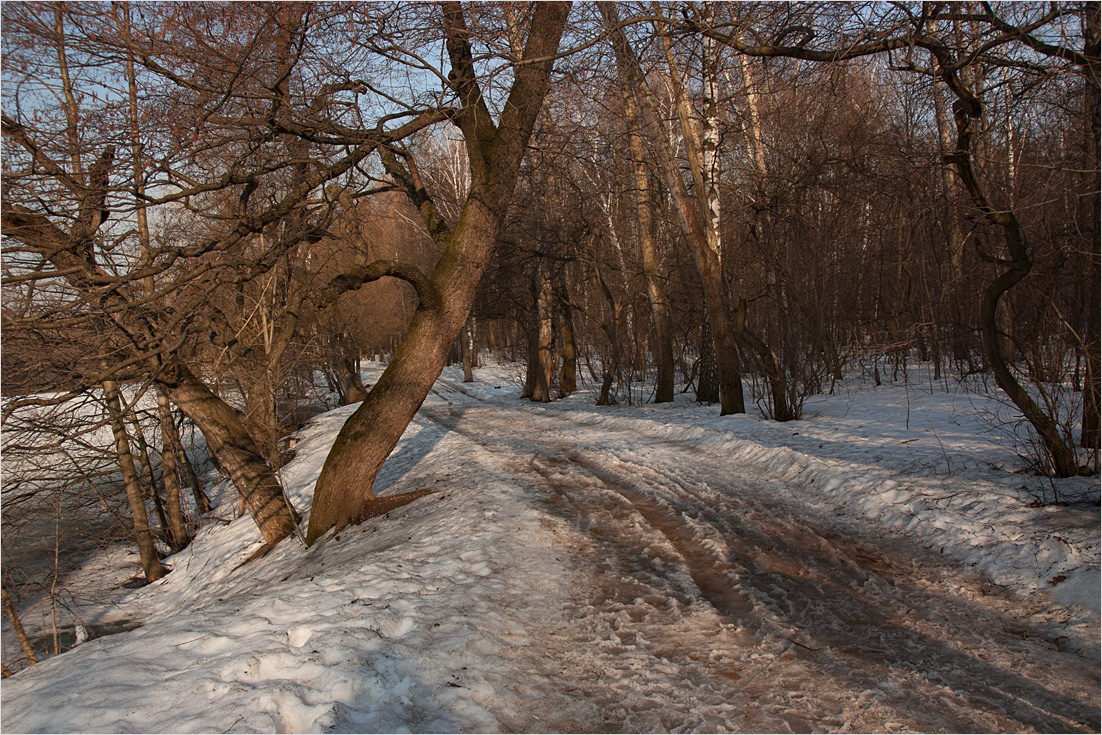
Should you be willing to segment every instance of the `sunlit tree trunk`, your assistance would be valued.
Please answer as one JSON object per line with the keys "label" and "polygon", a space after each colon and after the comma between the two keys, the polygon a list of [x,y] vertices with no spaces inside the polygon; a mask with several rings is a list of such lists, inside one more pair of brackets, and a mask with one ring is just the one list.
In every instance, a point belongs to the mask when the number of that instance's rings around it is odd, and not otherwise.
{"label": "sunlit tree trunk", "polygon": [[[699,271],[714,338],[720,382],[721,415],[745,412],[738,348],[738,339],[729,309],[720,254],[715,238],[709,239],[704,192],[703,169],[692,141],[695,135],[688,121],[687,101],[678,80],[673,80],[693,175],[698,195],[695,199],[688,194],[674,153],[664,133],[656,102],[636,57],[619,25],[618,11],[613,3],[603,3],[598,6],[610,34],[622,86],[634,94],[645,126],[647,136],[657,150],[657,161],[663,182],[673,198],[679,221]],[[671,75],[676,73],[676,66],[671,66]]]}
{"label": "sunlit tree trunk", "polygon": [[649,299],[654,330],[654,355],[656,366],[656,380],[655,403],[671,402],[674,398],[674,365],[669,303],[661,279],[657,244],[655,240],[654,206],[642,139],[639,130],[634,99],[630,93],[624,93],[624,98],[635,187],[635,194],[639,239],[643,271]]}
{"label": "sunlit tree trunk", "polygon": [[144,497],[125,426],[122,406],[117,384],[109,379],[102,384],[110,424],[114,438],[116,459],[121,472],[133,522],[133,530],[139,551],[140,559],[147,582],[152,582],[165,576],[168,572],[161,563],[155,548]]}
{"label": "sunlit tree trunk", "polygon": [[375,499],[373,491],[376,474],[392,451],[441,372],[451,346],[468,317],[482,274],[488,265],[513,194],[521,162],[550,81],[550,71],[570,7],[569,3],[539,3],[534,8],[524,53],[525,62],[514,69],[514,80],[500,120],[495,124],[484,101],[478,80],[463,8],[459,3],[443,3],[445,46],[452,63],[450,81],[461,105],[452,118],[464,135],[471,172],[471,188],[455,226],[447,229],[423,207],[421,213],[442,251],[430,278],[419,286],[419,306],[390,363],[364,402],[343,427],[327,458],[316,485],[306,542],[312,543],[330,529],[363,520]]}
{"label": "sunlit tree trunk", "polygon": [[294,532],[298,519],[285,497],[280,482],[231,406],[213,394],[210,389],[181,363],[173,362],[159,375],[158,382],[168,397],[202,432],[212,453],[229,475],[266,542],[275,543]]}

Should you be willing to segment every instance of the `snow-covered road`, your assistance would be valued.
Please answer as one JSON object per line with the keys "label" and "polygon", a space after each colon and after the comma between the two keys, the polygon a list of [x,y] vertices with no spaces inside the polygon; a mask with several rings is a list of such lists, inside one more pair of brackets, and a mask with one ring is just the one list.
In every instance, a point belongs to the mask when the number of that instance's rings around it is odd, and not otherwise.
{"label": "snow-covered road", "polygon": [[[481,369],[472,385],[448,368],[379,475],[375,490],[384,495],[429,488],[437,491],[367,523],[325,536],[308,550],[289,538],[267,556],[240,566],[263,541],[250,518],[227,519],[234,497],[224,483],[223,523],[208,523],[187,550],[166,560],[173,573],[136,591],[121,585],[139,567],[124,548],[96,554],[60,585],[96,601],[63,613],[62,628],[78,620],[101,636],[3,680],[2,730],[14,732],[514,732],[1099,731],[1098,527],[1097,478],[1058,481],[1062,498],[1078,493],[1087,499],[1075,507],[1032,503],[1037,491],[1014,454],[990,440],[975,417],[982,395],[887,386],[821,398],[807,421],[780,425],[751,416],[719,417],[707,406],[594,407],[585,393],[545,406],[517,399],[508,364]],[[281,471],[294,506],[306,510],[325,455],[354,405],[319,415],[298,433],[295,459]],[[49,629],[48,609],[24,612],[41,636]]]}
{"label": "snow-covered road", "polygon": [[[541,712],[539,721],[553,730],[704,731],[912,730],[923,731],[1095,731],[1099,728],[1098,662],[1072,652],[1042,624],[1036,606],[1014,600],[952,562],[879,529],[797,501],[782,484],[748,476],[723,458],[694,452],[677,442],[606,429],[597,434],[568,412],[539,412],[524,404],[497,402],[484,406],[457,397],[451,405],[427,405],[421,415],[493,456],[518,484],[532,487],[569,529],[562,537],[575,577],[560,625],[534,633],[531,662],[554,687],[579,693],[576,711]],[[519,718],[514,729],[532,729],[534,720]]]}

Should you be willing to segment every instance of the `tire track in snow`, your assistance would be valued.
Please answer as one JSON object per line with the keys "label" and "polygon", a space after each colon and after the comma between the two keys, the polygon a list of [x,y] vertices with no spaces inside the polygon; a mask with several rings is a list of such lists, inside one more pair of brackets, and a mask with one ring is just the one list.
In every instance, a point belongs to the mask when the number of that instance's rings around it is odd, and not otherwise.
{"label": "tire track in snow", "polygon": [[[783,729],[1098,730],[1097,692],[1090,692],[1091,666],[1074,657],[1056,658],[1046,641],[1013,641],[1000,627],[1023,628],[1007,620],[1009,601],[993,607],[947,594],[948,584],[929,581],[952,577],[959,588],[979,588],[975,579],[897,539],[856,540],[844,525],[834,526],[782,497],[776,486],[732,478],[732,468],[716,458],[672,455],[672,443],[573,424],[565,414],[541,415],[526,407],[495,403],[426,411],[430,418],[508,460],[517,478],[553,491],[547,505],[572,521],[591,545],[589,565],[599,592],[575,611],[575,630],[559,630],[575,647],[606,635],[580,668],[621,672],[609,677],[631,704],[602,701],[606,717],[598,729]],[[621,680],[645,667],[672,666],[692,706],[676,701],[676,688],[649,697],[665,708],[664,717],[631,698],[635,692]],[[607,692],[572,681],[594,699],[608,698]],[[596,446],[578,450],[579,436],[597,441]],[[660,676],[645,681],[657,693]],[[710,624],[702,603],[715,611]]]}
{"label": "tire track in snow", "polygon": [[[1018,722],[1040,729],[1074,730],[1097,724],[1097,711],[1016,674],[991,666],[987,661],[942,641],[962,642],[967,637],[978,649],[999,645],[989,638],[965,635],[974,620],[963,616],[947,625],[912,626],[911,619],[925,617],[922,603],[931,603],[915,590],[909,594],[921,604],[903,604],[908,590],[917,586],[911,572],[915,565],[903,565],[872,546],[832,533],[833,542],[810,520],[792,517],[780,503],[767,508],[744,500],[745,495],[731,495],[735,508],[724,516],[702,508],[703,528],[719,532],[727,542],[727,559],[743,570],[736,582],[756,604],[757,612],[788,633],[781,636],[799,646],[796,653],[836,677],[851,680],[861,688],[876,689],[883,680],[894,680],[934,697],[947,687],[960,701],[956,705],[964,714],[971,707],[993,712],[998,727],[1014,730],[1020,727],[1000,712],[1012,713]],[[699,544],[700,524],[691,529],[681,525],[690,516],[676,498],[655,499],[691,487],[703,487],[703,478],[691,483],[670,478],[667,483],[640,480],[648,474],[663,475],[651,465],[637,465],[613,454],[613,472],[592,457],[582,458],[576,451],[569,456],[576,464],[622,494],[685,555],[690,568],[707,568],[714,551]],[[887,698],[905,711],[915,710],[913,691]],[[705,575],[700,591],[713,604],[717,598],[706,589],[710,581]],[[707,462],[698,458],[688,472],[700,474]],[[941,564],[940,571],[952,573],[948,566]],[[862,590],[871,583],[871,595]]]}

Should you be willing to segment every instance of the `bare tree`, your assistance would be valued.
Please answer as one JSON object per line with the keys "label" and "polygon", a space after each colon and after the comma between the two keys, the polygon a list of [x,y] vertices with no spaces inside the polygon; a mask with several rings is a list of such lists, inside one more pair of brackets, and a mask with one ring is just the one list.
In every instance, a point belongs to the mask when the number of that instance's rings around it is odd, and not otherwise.
{"label": "bare tree", "polygon": [[[514,81],[500,119],[495,122],[487,106],[471,52],[471,32],[459,4],[444,4],[443,37],[452,66],[448,83],[459,105],[451,117],[464,136],[471,173],[471,189],[455,227],[449,229],[429,200],[419,207],[428,230],[440,247],[441,255],[431,276],[389,265],[386,273],[409,279],[418,292],[419,308],[388,367],[367,398],[342,429],[317,481],[307,540],[310,544],[330,529],[361,520],[372,506],[374,478],[439,375],[450,347],[468,317],[482,272],[488,263],[510,201],[526,145],[548,87],[551,68],[570,5],[554,3],[539,4],[532,13],[523,61],[514,68]],[[364,273],[363,282],[385,274]]]}

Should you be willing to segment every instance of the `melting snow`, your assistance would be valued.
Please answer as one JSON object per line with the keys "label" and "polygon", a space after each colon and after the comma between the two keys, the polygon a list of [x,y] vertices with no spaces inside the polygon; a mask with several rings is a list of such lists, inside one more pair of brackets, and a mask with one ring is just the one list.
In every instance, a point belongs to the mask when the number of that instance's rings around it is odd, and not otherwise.
{"label": "melting snow", "polygon": [[[977,416],[985,398],[937,386],[851,387],[844,394],[808,400],[805,421],[779,424],[749,416],[717,417],[715,409],[685,402],[645,407],[595,407],[587,393],[542,407],[518,400],[506,366],[490,366],[465,385],[457,369],[448,369],[377,479],[383,495],[430,487],[433,493],[387,515],[322,539],[308,551],[290,538],[265,557],[238,568],[262,541],[248,517],[206,527],[187,550],[167,560],[174,572],[157,583],[121,595],[114,605],[79,611],[92,635],[123,619],[142,622],[138,630],[97,637],[4,681],[2,729],[23,732],[104,731],[432,732],[517,730],[1098,729],[1099,478],[1050,481],[1016,472],[1023,464]],[[281,474],[293,504],[304,510],[328,448],[353,406],[316,417],[300,432],[296,458]],[[1079,505],[1052,506],[1031,502],[1054,490]]]}

